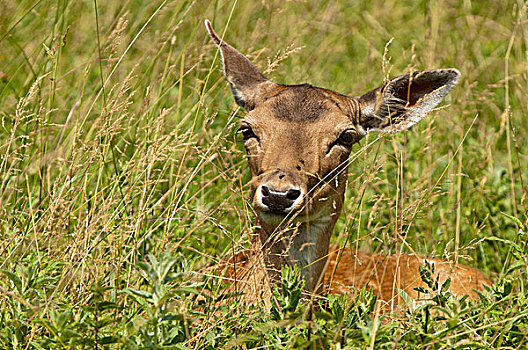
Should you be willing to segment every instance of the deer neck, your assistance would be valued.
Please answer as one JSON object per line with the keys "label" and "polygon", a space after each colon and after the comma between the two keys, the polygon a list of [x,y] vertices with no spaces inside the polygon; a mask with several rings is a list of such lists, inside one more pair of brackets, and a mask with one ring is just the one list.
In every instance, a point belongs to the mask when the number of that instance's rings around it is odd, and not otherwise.
{"label": "deer neck", "polygon": [[259,217],[259,227],[258,232],[269,276],[276,282],[280,280],[280,272],[283,265],[297,266],[301,268],[301,275],[305,280],[305,290],[312,292],[318,292],[322,290],[324,271],[329,248],[329,241],[340,211],[334,212],[327,210],[316,217],[306,220],[292,220],[287,225],[271,224],[262,217]]}

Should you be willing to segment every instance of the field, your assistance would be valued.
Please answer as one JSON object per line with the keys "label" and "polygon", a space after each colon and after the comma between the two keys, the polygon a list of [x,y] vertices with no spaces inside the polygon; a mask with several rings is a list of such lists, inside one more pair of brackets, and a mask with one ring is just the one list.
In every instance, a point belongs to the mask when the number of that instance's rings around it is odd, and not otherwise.
{"label": "field", "polygon": [[[487,1],[455,0],[289,1],[157,0],[99,1],[0,0],[0,349],[111,348],[149,349],[284,348],[425,348],[430,349],[473,348],[528,349],[528,101],[528,3],[521,0]],[[245,54],[274,81],[287,84],[308,83],[351,95],[361,95],[390,78],[412,70],[457,67],[463,78],[437,110],[408,132],[383,137],[368,148],[365,139],[352,149],[360,155],[350,164],[347,200],[332,241],[357,245],[365,251],[418,254],[457,261],[480,269],[495,282],[476,302],[456,298],[430,281],[431,302],[403,313],[397,318],[381,317],[373,311],[372,295],[365,291],[349,298],[329,296],[311,316],[294,297],[299,287],[295,276],[286,276],[271,315],[258,306],[243,306],[209,270],[223,258],[248,246],[256,221],[247,197],[250,176],[236,127],[244,112],[237,107],[222,72],[220,58],[202,23],[208,17],[219,34]]]}

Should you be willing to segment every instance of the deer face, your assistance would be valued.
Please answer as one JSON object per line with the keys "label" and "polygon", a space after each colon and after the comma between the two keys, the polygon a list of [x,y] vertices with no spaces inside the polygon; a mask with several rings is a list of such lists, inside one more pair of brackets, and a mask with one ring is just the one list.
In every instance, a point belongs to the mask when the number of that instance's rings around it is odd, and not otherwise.
{"label": "deer face", "polygon": [[295,222],[307,222],[329,217],[330,212],[339,212],[342,205],[346,179],[347,160],[353,145],[363,137],[364,131],[358,123],[358,109],[345,97],[332,92],[305,84],[296,86],[276,86],[274,92],[263,102],[250,111],[241,123],[239,130],[243,137],[243,142],[247,152],[249,165],[252,173],[251,191],[252,203],[261,221],[271,225],[278,225],[287,218]]}

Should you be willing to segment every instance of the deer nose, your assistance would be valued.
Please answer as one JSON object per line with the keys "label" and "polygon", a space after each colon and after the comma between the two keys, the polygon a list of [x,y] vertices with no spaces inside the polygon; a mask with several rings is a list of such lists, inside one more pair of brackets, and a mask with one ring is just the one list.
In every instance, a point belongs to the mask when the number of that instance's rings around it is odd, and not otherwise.
{"label": "deer nose", "polygon": [[271,212],[283,214],[287,213],[293,209],[300,201],[302,198],[301,194],[302,194],[301,190],[297,188],[290,188],[284,191],[280,191],[275,189],[270,185],[261,185],[258,191],[259,203],[263,209],[267,209]]}

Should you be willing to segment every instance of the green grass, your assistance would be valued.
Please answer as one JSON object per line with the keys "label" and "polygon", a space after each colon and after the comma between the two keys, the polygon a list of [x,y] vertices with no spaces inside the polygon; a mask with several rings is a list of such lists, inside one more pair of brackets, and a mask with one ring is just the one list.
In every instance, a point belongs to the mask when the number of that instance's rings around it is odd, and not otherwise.
{"label": "green grass", "polygon": [[[527,126],[528,56],[527,4],[520,1],[290,1],[63,1],[0,1],[0,348],[17,348],[247,348],[343,347],[357,348],[476,348],[528,348],[527,220],[528,142]],[[433,292],[435,302],[380,323],[372,311],[372,296],[365,291],[349,299],[332,297],[310,319],[303,305],[277,294],[279,308],[268,314],[256,307],[217,302],[226,286],[202,272],[235,249],[247,246],[255,221],[247,201],[249,173],[235,133],[240,116],[221,70],[217,49],[207,37],[202,21],[209,17],[216,30],[279,83],[309,83],[356,96],[407,70],[456,66],[463,78],[447,99],[448,108],[439,110],[407,133],[386,137],[363,153],[364,141],[353,150],[361,155],[351,166],[346,206],[334,233],[335,241],[344,242],[347,236],[362,249],[373,251],[412,252],[459,261],[483,270],[496,283],[478,303],[450,299],[449,292]],[[300,283],[293,274],[285,272],[285,292],[295,295]]]}

